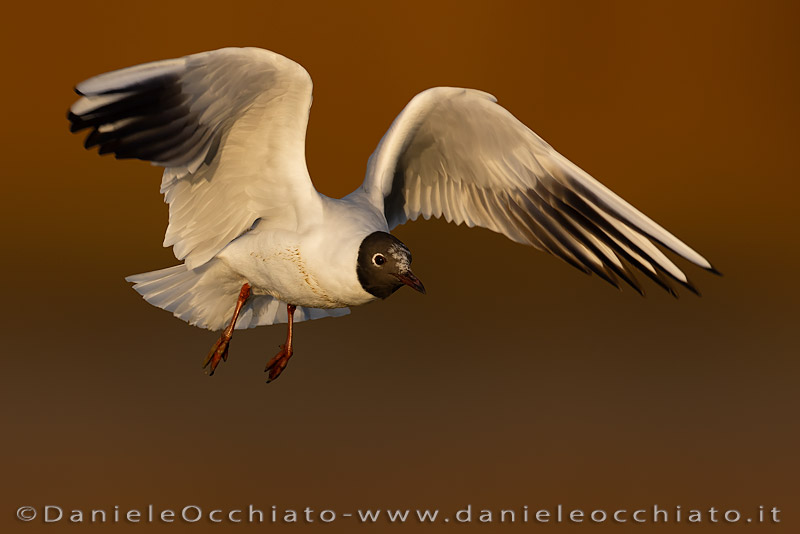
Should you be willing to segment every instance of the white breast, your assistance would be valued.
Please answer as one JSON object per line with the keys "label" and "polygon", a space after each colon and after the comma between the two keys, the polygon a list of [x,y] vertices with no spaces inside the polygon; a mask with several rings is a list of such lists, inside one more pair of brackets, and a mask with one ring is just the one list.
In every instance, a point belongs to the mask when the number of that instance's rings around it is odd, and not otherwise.
{"label": "white breast", "polygon": [[235,240],[218,255],[231,269],[249,281],[256,294],[268,294],[284,302],[300,306],[320,308],[337,308],[359,305],[374,300],[374,296],[365,291],[358,280],[356,268],[359,247],[363,238],[375,231],[387,231],[385,220],[372,210],[367,210],[346,200],[324,198],[324,212],[318,223],[299,229],[274,228],[266,221],[259,223],[248,233]]}

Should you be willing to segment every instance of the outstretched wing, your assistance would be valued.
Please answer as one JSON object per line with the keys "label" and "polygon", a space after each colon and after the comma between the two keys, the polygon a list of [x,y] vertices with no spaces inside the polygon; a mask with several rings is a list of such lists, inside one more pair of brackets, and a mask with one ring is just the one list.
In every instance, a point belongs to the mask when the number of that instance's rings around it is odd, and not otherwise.
{"label": "outstretched wing", "polygon": [[170,206],[170,219],[163,246],[174,245],[174,254],[191,269],[207,262],[232,240],[251,227],[257,219],[280,218],[282,225],[298,224],[298,206],[312,207],[319,199],[308,175],[305,159],[305,136],[312,95],[311,78],[300,65],[276,53],[254,48],[229,48],[122,69],[94,77],[77,85],[76,92],[82,96],[68,111],[72,131],[91,129],[85,143],[86,148],[99,146],[99,154],[112,153],[118,158],[137,158],[164,167],[161,190]]}
{"label": "outstretched wing", "polygon": [[422,92],[411,101],[396,119],[369,159],[366,177],[359,194],[366,194],[372,203],[384,212],[390,228],[419,217],[443,217],[449,222],[483,227],[503,234],[513,240],[551,253],[588,274],[593,272],[619,288],[617,276],[642,293],[641,287],[622,258],[676,296],[669,278],[696,292],[686,276],[653,242],[661,245],[701,267],[715,271],[707,260],[561,155],[495,101],[493,96],[476,90],[439,87]]}

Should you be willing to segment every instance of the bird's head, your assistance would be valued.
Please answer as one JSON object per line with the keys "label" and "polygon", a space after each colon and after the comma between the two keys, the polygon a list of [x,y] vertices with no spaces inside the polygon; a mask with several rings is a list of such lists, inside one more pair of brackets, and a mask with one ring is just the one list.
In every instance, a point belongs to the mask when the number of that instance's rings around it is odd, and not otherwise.
{"label": "bird's head", "polygon": [[412,257],[408,248],[399,240],[388,233],[379,231],[368,235],[360,244],[357,263],[357,271],[358,279],[365,291],[379,298],[385,299],[405,284],[424,294],[425,289],[422,283],[413,273],[410,268]]}

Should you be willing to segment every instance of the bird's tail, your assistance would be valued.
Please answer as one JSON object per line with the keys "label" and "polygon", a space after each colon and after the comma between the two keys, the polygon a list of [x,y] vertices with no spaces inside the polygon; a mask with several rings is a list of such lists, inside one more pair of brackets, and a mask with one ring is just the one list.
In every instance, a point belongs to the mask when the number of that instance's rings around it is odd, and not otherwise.
{"label": "bird's tail", "polygon": [[[231,272],[224,263],[215,259],[191,271],[183,264],[156,271],[129,276],[126,280],[135,284],[133,288],[153,305],[171,312],[177,317],[192,325],[211,330],[220,330],[226,327],[231,318],[243,280]],[[286,304],[268,295],[252,295],[242,309],[235,328],[242,329],[288,322]],[[348,308],[324,309],[297,307],[294,317],[294,322],[332,316],[340,316],[349,313]]]}

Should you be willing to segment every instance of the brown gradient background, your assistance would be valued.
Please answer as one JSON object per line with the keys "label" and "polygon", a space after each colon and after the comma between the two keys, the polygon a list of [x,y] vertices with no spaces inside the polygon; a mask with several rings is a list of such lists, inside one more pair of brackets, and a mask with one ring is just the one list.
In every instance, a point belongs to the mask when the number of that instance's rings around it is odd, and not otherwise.
{"label": "brown gradient background", "polygon": [[[2,381],[2,531],[81,531],[89,526],[22,524],[13,517],[17,506],[55,504],[68,508],[219,506],[355,511],[359,507],[436,507],[449,514],[470,502],[475,508],[550,508],[559,503],[588,510],[661,506],[737,508],[750,515],[760,504],[782,508],[782,525],[730,526],[753,532],[798,529],[798,311],[797,164],[800,85],[797,6],[789,2],[457,3],[411,2],[322,5],[282,2],[103,2],[58,6],[27,2],[7,7],[2,24],[3,323],[5,328]],[[395,233],[414,250],[415,269],[430,291],[426,297],[407,290],[341,318],[302,323],[297,329],[296,356],[280,381],[265,386],[262,368],[284,336],[284,326],[239,332],[216,377],[204,377],[199,364],[215,337],[143,302],[122,277],[176,264],[170,250],[160,248],[168,212],[158,193],[159,170],[140,162],[119,162],[84,151],[64,119],[74,84],[94,74],[125,66],[231,45],[261,46],[282,53],[304,65],[314,78],[315,96],[308,136],[308,164],[316,185],[325,195],[342,196],[361,183],[367,158],[397,113],[417,91],[440,84],[483,88],[563,153],[712,260],[726,276],[719,279],[681,262],[705,295],[674,300],[648,282],[648,298],[618,291],[549,257],[488,232],[432,222],[400,226]],[[502,530],[605,531],[679,531],[689,525],[538,525],[503,525]],[[238,525],[231,530],[390,531],[385,523],[371,527],[344,520],[328,525]],[[127,531],[202,532],[215,525],[116,525]],[[502,526],[458,525],[453,531],[493,532]]]}

